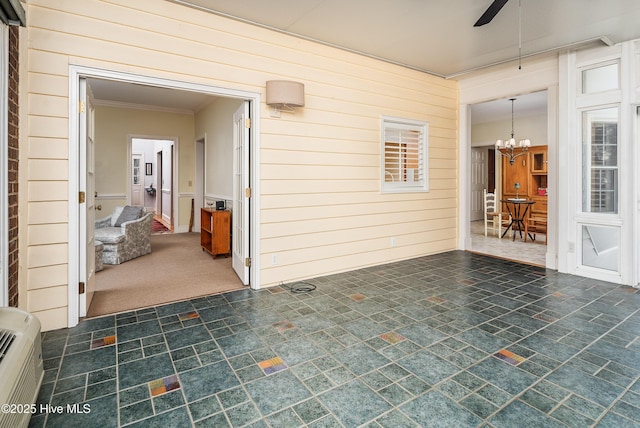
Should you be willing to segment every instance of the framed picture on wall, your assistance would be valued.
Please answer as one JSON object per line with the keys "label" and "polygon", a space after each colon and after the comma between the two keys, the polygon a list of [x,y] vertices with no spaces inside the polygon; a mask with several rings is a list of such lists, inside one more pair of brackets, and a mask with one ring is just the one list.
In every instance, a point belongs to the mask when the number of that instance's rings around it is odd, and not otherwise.
{"label": "framed picture on wall", "polygon": [[146,170],[146,175],[148,176],[152,175],[152,163],[147,163],[145,164]]}

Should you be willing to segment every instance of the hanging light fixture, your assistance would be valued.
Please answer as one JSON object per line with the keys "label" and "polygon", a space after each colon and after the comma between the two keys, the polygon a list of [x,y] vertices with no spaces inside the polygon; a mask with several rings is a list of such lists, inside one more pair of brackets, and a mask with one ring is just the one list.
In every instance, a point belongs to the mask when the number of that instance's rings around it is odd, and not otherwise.
{"label": "hanging light fixture", "polygon": [[500,154],[508,158],[511,165],[513,165],[516,158],[525,154],[531,145],[531,141],[528,139],[519,140],[518,145],[520,152],[515,153],[516,142],[514,138],[514,104],[515,98],[510,98],[511,104],[511,121],[512,127],[511,134],[511,138],[506,140],[498,139],[495,144],[496,149],[505,149],[503,150],[497,150]]}

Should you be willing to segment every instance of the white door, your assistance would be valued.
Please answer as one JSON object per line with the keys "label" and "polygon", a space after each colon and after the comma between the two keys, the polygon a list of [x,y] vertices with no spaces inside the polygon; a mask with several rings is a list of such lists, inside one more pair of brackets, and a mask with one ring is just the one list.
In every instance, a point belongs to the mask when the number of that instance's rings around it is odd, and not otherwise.
{"label": "white door", "polygon": [[[487,148],[473,148],[471,151],[471,169],[470,173],[471,181],[471,198],[470,209],[471,207],[470,217],[471,221],[480,220],[484,218],[484,212],[483,189],[485,189],[487,185],[487,174],[488,168],[487,161],[488,153]],[[494,189],[488,189],[491,193]]]}
{"label": "white door", "polygon": [[132,168],[131,181],[131,205],[136,206],[144,206],[143,172],[142,174],[143,162],[143,158],[142,154],[132,154],[132,160],[131,164]]}
{"label": "white door", "polygon": [[193,222],[193,226],[192,231],[196,232],[200,232],[201,226],[201,217],[199,213],[204,206],[205,162],[205,138],[196,140],[195,149],[196,147],[195,160],[195,174],[194,199]]}
{"label": "white door", "polygon": [[79,255],[79,271],[80,291],[84,287],[84,293],[79,293],[79,317],[85,317],[95,291],[95,246],[94,241],[95,215],[94,196],[95,188],[94,165],[94,108],[90,89],[85,78],[81,78],[80,82],[79,145],[79,162],[80,166],[79,177],[79,189],[81,193],[79,207],[79,240],[80,244]]}
{"label": "white door", "polygon": [[250,133],[249,102],[245,101],[241,107],[234,113],[233,120],[234,125],[233,140],[233,195],[232,220],[232,262],[233,268],[245,286],[249,284],[249,207],[250,199],[249,176],[249,139]]}
{"label": "white door", "polygon": [[156,153],[156,176],[155,180],[157,184],[156,197],[156,215],[161,216],[162,214],[162,173],[163,175],[162,167],[163,163],[162,161],[163,155],[161,150]]}
{"label": "white door", "polygon": [[173,195],[172,191],[173,187],[173,144],[167,145],[163,148],[161,172],[161,199],[162,197],[161,206],[161,213],[163,221],[168,225],[173,225]]}

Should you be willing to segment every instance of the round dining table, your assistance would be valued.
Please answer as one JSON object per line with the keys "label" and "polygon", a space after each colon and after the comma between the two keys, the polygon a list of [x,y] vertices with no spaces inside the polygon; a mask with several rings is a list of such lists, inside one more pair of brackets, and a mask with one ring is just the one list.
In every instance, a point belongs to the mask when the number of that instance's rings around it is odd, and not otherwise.
{"label": "round dining table", "polygon": [[528,211],[535,201],[522,198],[507,198],[500,201],[505,204],[508,212],[511,218],[512,219],[502,235],[503,238],[511,228],[513,232],[513,239],[515,241],[516,231],[519,231],[521,240],[523,237],[522,233],[525,229],[524,221]]}

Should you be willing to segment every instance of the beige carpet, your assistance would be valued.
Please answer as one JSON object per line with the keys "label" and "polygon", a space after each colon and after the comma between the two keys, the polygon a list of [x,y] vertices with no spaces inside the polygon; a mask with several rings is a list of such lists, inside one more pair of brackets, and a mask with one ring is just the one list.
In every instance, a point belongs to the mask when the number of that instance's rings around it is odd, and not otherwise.
{"label": "beige carpet", "polygon": [[118,265],[105,265],[104,270],[96,274],[96,291],[88,311],[87,317],[92,317],[121,312],[238,289],[245,288],[231,267],[231,257],[218,256],[215,260],[200,248],[200,233],[151,235],[152,253]]}

